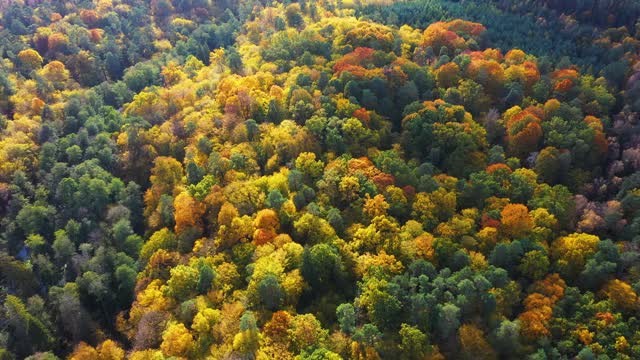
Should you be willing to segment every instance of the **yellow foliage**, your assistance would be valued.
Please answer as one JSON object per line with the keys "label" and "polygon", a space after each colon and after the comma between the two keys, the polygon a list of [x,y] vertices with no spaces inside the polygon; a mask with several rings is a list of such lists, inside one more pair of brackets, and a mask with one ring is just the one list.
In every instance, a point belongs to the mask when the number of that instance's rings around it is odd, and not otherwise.
{"label": "yellow foliage", "polygon": [[19,52],[18,57],[22,63],[30,69],[37,69],[42,65],[43,59],[38,52],[32,49],[27,49]]}
{"label": "yellow foliage", "polygon": [[183,358],[189,358],[189,354],[194,350],[194,341],[193,337],[187,328],[181,323],[170,323],[162,336],[162,342],[160,348],[165,355]]}
{"label": "yellow foliage", "polygon": [[162,281],[158,279],[151,281],[145,289],[137,293],[136,298],[130,311],[130,321],[135,324],[136,324],[145,313],[153,311],[166,311],[171,305],[171,301],[164,296],[164,291],[161,289],[162,285]]}
{"label": "yellow foliage", "polygon": [[624,310],[629,311],[637,310],[639,308],[638,297],[636,293],[631,286],[627,283],[618,279],[612,279],[602,288],[601,294],[611,300],[615,305]]}
{"label": "yellow foliage", "polygon": [[377,254],[369,254],[369,253],[362,255],[357,258],[356,269],[356,273],[361,277],[366,277],[367,273],[375,267],[378,267],[387,273],[393,275],[401,274],[404,269],[402,262],[396,259],[395,255],[389,255],[384,250]]}
{"label": "yellow foliage", "polygon": [[201,334],[205,334],[211,332],[213,326],[220,321],[221,315],[220,310],[207,308],[196,314],[193,320],[192,325],[192,329]]}
{"label": "yellow foliage", "polygon": [[91,346],[83,342],[78,344],[69,358],[71,360],[123,360],[125,357],[125,351],[119,347],[117,343],[111,340],[107,340],[99,344],[95,349]]}
{"label": "yellow foliage", "polygon": [[570,274],[574,275],[580,272],[584,267],[588,258],[596,252],[599,239],[597,236],[583,233],[575,233],[559,238],[553,242],[551,250],[552,257],[556,259],[558,267],[566,271]]}
{"label": "yellow foliage", "polygon": [[148,349],[150,350],[135,351],[130,354],[128,358],[130,360],[165,360],[164,356],[160,350],[156,350]]}

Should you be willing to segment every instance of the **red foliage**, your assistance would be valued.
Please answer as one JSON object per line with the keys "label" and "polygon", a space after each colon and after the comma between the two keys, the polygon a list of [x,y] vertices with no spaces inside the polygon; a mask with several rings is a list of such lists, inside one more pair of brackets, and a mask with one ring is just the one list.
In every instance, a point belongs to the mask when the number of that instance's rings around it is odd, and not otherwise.
{"label": "red foliage", "polygon": [[389,186],[394,184],[395,182],[395,178],[393,175],[385,173],[380,173],[376,175],[375,175],[372,180],[378,189],[379,190],[381,191],[385,189]]}
{"label": "red foliage", "polygon": [[431,46],[436,52],[440,51],[441,47],[446,46],[450,51],[456,49],[465,50],[467,47],[467,40],[476,37],[486,30],[483,25],[458,19],[448,22],[437,22],[430,25],[424,32],[422,46],[425,47]]}
{"label": "red foliage", "polygon": [[370,120],[370,115],[368,111],[364,108],[361,108],[354,111],[353,116],[361,121],[366,124],[369,124]]}
{"label": "red foliage", "polygon": [[99,43],[102,39],[102,33],[100,29],[92,29],[90,30],[89,31],[89,36],[92,42],[95,43]]}
{"label": "red foliage", "polygon": [[411,185],[407,185],[402,188],[404,192],[406,197],[409,199],[413,199],[416,193],[416,189],[412,186]]}
{"label": "red foliage", "polygon": [[500,221],[493,218],[488,215],[490,214],[484,213],[482,216],[481,220],[481,224],[483,228],[487,227],[498,228],[500,225]]}
{"label": "red foliage", "polygon": [[335,74],[338,75],[345,71],[353,73],[357,76],[364,76],[367,71],[366,67],[369,65],[373,65],[373,57],[375,50],[371,48],[359,47],[353,51],[345,55],[335,63],[333,69]]}
{"label": "red foliage", "polygon": [[268,243],[272,241],[276,236],[277,235],[273,229],[257,229],[254,233],[253,240],[253,244],[257,246],[263,245]]}
{"label": "red foliage", "polygon": [[556,82],[554,86],[554,90],[560,92],[566,92],[572,89],[574,85],[574,84],[573,80],[569,79],[563,79],[557,82]]}
{"label": "red foliage", "polygon": [[559,92],[566,92],[572,89],[578,81],[579,73],[574,69],[561,69],[555,71],[552,75],[554,82],[554,89]]}

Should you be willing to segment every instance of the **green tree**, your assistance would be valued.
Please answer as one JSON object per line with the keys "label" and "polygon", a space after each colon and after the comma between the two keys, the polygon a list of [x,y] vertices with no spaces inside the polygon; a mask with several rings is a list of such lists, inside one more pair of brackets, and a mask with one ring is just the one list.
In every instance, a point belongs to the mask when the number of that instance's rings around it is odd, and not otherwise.
{"label": "green tree", "polygon": [[355,309],[352,304],[348,303],[340,304],[336,309],[336,314],[339,324],[340,330],[346,333],[351,333],[355,330],[356,320],[356,316]]}
{"label": "green tree", "polygon": [[399,334],[401,338],[401,343],[400,347],[401,351],[401,359],[414,360],[422,359],[432,351],[432,347],[429,343],[428,336],[416,327],[403,323],[400,329]]}

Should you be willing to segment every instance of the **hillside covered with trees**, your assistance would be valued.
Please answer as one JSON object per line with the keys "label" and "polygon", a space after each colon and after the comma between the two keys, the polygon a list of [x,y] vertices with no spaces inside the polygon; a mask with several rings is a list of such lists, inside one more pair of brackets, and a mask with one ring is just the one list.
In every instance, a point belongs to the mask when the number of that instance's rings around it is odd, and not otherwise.
{"label": "hillside covered with trees", "polygon": [[361,0],[150,0],[0,0],[0,360],[297,359],[301,360],[446,359],[639,359],[640,353],[640,6],[635,1]]}

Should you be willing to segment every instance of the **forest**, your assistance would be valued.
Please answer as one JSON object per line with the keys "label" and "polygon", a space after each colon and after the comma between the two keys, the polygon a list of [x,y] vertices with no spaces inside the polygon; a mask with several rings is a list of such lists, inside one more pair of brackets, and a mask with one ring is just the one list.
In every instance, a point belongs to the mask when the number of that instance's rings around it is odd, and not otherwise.
{"label": "forest", "polygon": [[296,0],[0,0],[0,360],[162,360],[166,359],[283,360],[502,360],[625,360],[640,358],[640,4],[634,0]]}

